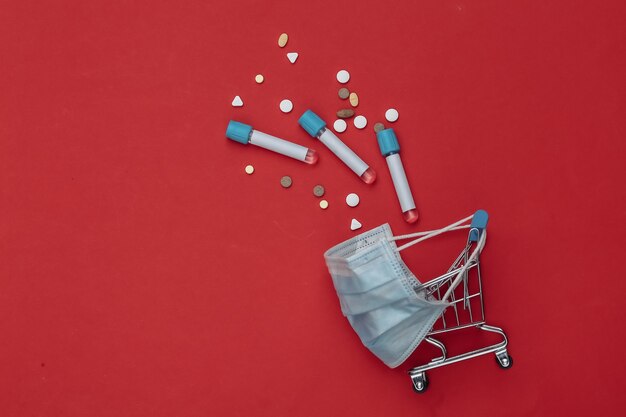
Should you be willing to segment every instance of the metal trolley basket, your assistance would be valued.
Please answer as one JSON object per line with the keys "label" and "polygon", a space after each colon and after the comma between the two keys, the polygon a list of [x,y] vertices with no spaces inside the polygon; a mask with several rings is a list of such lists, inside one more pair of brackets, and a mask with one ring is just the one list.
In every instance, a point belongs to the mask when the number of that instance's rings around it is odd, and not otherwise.
{"label": "metal trolley basket", "polygon": [[[508,339],[503,329],[486,324],[481,279],[480,255],[485,245],[487,235],[486,230],[488,216],[485,211],[479,210],[475,214],[441,229],[398,236],[392,236],[388,225],[381,226],[388,232],[386,238],[392,244],[404,274],[408,278],[415,296],[434,303],[445,302],[446,306],[439,316],[433,319],[434,323],[418,342],[424,340],[440,350],[441,355],[431,359],[428,363],[414,367],[408,371],[415,392],[422,393],[429,387],[426,371],[483,355],[494,353],[498,365],[504,369],[511,368],[513,361],[507,350]],[[426,282],[422,283],[412,274],[400,259],[399,252],[425,240],[449,232],[464,229],[469,231],[465,247],[444,274]],[[452,356],[448,356],[445,345],[435,337],[446,333],[458,331],[470,328],[474,328],[500,335],[502,340],[498,343]],[[341,269],[344,259],[337,260],[348,255],[347,249],[349,244],[345,243],[327,251],[326,255],[331,275]],[[403,245],[396,247],[396,240],[414,239]],[[354,249],[354,241],[352,253],[359,252],[359,248]],[[337,289],[340,284],[333,278]],[[408,354],[415,349],[416,343]],[[470,220],[472,224],[464,224]],[[357,246],[364,243],[358,241]]]}

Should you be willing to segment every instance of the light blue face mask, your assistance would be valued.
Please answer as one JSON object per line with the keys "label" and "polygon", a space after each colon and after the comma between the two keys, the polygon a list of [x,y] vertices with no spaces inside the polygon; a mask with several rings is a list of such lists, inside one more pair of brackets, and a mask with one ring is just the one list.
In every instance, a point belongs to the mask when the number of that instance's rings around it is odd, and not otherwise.
{"label": "light blue face mask", "polygon": [[413,288],[420,284],[401,259],[388,223],[355,237],[328,250],[324,256],[340,301],[341,309],[365,346],[388,366],[394,369],[407,359],[430,330],[435,322],[449,304],[430,298],[423,292],[417,293]]}

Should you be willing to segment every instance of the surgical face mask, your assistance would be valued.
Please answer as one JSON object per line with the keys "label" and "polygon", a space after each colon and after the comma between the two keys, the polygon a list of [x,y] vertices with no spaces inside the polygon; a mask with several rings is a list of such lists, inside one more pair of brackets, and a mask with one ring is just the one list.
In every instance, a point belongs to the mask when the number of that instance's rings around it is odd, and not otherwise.
{"label": "surgical face mask", "polygon": [[340,301],[341,309],[365,346],[389,367],[395,368],[407,359],[430,330],[435,322],[449,304],[427,296],[423,291],[417,292],[413,289],[421,284],[403,262],[388,224],[383,225],[359,235],[327,251],[324,256]]}

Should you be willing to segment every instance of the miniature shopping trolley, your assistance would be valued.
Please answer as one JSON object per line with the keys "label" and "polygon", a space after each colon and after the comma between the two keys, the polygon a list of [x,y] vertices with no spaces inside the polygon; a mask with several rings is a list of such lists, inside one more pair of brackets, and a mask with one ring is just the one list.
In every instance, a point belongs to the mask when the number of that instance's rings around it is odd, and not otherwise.
{"label": "miniature shopping trolley", "polygon": [[[441,350],[441,355],[424,364],[408,370],[414,390],[419,393],[424,392],[428,386],[426,371],[479,356],[493,353],[500,367],[506,369],[512,366],[512,359],[507,351],[508,339],[501,328],[486,324],[482,291],[480,255],[486,243],[488,214],[480,209],[473,215],[440,229],[398,236],[393,236],[389,225],[385,224],[355,237],[328,250],[324,256],[338,296],[342,311],[365,346],[388,366],[394,368],[403,363],[423,340]],[[401,251],[425,240],[445,233],[466,230],[468,235],[465,247],[444,274],[425,283],[420,282],[399,256]],[[498,334],[503,339],[498,343],[449,357],[445,345],[436,338],[445,333],[463,330],[473,328]],[[414,239],[398,247],[396,241]]]}

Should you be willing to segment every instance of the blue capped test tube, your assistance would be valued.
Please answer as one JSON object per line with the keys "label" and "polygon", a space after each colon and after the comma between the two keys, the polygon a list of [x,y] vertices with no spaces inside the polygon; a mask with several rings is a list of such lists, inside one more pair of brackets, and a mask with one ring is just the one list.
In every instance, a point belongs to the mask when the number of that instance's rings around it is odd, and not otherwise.
{"label": "blue capped test tube", "polygon": [[231,120],[228,125],[226,133],[226,137],[234,141],[244,144],[252,144],[312,165],[316,163],[318,159],[318,153],[314,150],[270,135],[253,129],[250,125]]}
{"label": "blue capped test tube", "polygon": [[377,134],[377,140],[382,154],[385,158],[390,172],[403,215],[405,221],[409,223],[415,223],[418,219],[418,214],[407,179],[400,156],[400,147],[393,128],[381,130]]}
{"label": "blue capped test tube", "polygon": [[317,138],[326,146],[367,184],[373,183],[376,178],[376,172],[371,168],[357,155],[334,134],[331,130],[326,128],[326,123],[311,110],[306,110],[297,122],[314,138]]}

